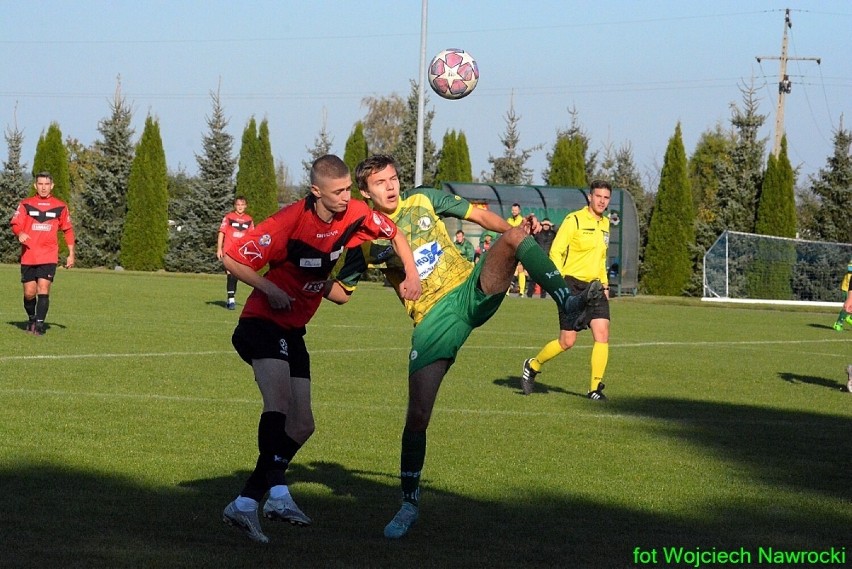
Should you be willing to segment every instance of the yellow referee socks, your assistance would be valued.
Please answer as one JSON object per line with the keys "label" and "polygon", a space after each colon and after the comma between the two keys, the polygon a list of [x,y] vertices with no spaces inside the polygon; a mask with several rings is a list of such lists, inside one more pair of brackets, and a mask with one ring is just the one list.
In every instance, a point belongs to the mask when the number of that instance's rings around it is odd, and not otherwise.
{"label": "yellow referee socks", "polygon": [[608,343],[595,342],[592,349],[591,358],[591,376],[590,391],[595,391],[598,387],[604,375],[608,361]]}
{"label": "yellow referee socks", "polygon": [[558,340],[553,340],[545,345],[530,363],[530,367],[536,372],[540,372],[543,364],[559,355],[564,351]]}

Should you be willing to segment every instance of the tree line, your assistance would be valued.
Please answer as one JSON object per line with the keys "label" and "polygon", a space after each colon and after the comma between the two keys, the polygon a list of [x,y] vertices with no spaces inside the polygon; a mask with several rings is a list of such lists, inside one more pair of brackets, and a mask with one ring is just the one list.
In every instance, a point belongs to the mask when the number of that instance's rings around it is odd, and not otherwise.
{"label": "tree line", "polygon": [[[54,175],[56,196],[69,203],[77,235],[77,265],[83,267],[119,267],[144,271],[217,272],[222,270],[215,254],[217,226],[237,195],[246,196],[250,213],[257,222],[306,193],[309,166],[315,158],[332,151],[333,138],[323,125],[312,146],[307,147],[300,184],[292,184],[286,166],[274,162],[267,121],[251,117],[243,131],[239,153],[234,156],[235,139],[226,131],[229,123],[217,92],[211,92],[211,108],[197,161],[198,175],[168,171],[157,117],[148,115],[137,143],[133,143],[132,111],[118,88],[110,106],[110,114],[98,123],[99,140],[87,147],[70,136],[63,141],[60,125],[52,123],[39,139],[31,172],[27,173],[21,154],[23,134],[14,127],[5,130],[8,153],[0,179],[4,199],[1,213],[8,221],[19,201],[32,193],[31,180],[35,172],[46,170]],[[548,186],[586,188],[592,179],[603,178],[631,194],[639,212],[641,292],[666,295],[701,295],[701,263],[704,253],[724,230],[852,243],[852,134],[841,125],[834,134],[834,152],[819,171],[797,186],[798,173],[789,162],[785,138],[778,156],[766,152],[767,140],[758,137],[766,116],[759,113],[753,87],[742,87],[741,105],[732,104],[730,125],[719,124],[702,134],[691,156],[685,152],[680,122],[673,128],[655,190],[646,188],[636,166],[630,144],[593,151],[576,109],[569,109],[570,125],[558,129],[542,177]],[[500,139],[504,153],[487,158],[492,170],[474,175],[464,131],[448,130],[439,149],[430,136],[435,110],[428,110],[424,118],[424,183],[439,188],[443,182],[481,182],[522,185],[532,183],[533,173],[525,164],[542,145],[524,148],[520,144],[520,117],[511,102]],[[414,185],[418,90],[413,80],[408,96],[366,97],[362,102],[367,114],[353,126],[344,146],[343,160],[352,168],[371,153],[393,153],[398,162],[403,189]],[[0,243],[0,262],[16,263],[20,249],[6,223]]]}

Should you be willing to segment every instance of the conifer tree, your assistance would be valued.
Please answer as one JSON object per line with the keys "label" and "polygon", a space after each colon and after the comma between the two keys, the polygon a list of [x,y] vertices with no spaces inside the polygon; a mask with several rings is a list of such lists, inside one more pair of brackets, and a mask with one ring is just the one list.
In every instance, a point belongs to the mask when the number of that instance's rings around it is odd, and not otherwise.
{"label": "conifer tree", "polygon": [[271,145],[268,122],[265,118],[260,124],[258,134],[257,158],[258,162],[258,181],[259,185],[253,200],[255,205],[251,212],[256,224],[278,211],[276,170]]}
{"label": "conifer tree", "polygon": [[20,201],[28,196],[30,192],[30,186],[25,178],[25,167],[21,162],[21,151],[24,138],[22,133],[16,126],[12,128],[7,128],[5,132],[5,139],[7,144],[8,156],[0,173],[0,194],[3,198],[0,202],[0,219],[3,223],[0,232],[0,263],[17,263],[21,253],[21,246],[11,230],[9,223]]}
{"label": "conifer tree", "polygon": [[75,232],[77,238],[76,257],[78,265],[84,267],[102,266],[112,268],[119,264],[119,253],[126,212],[126,201],[127,187],[133,156],[133,145],[131,139],[134,131],[130,127],[132,116],[131,108],[120,94],[120,84],[110,105],[111,115],[100,122],[98,129],[103,138],[94,143],[94,163],[90,174],[85,176],[83,189],[80,194],[76,207]]}
{"label": "conifer tree", "polygon": [[815,200],[812,225],[808,227],[810,233],[818,239],[835,242],[852,243],[852,171],[852,131],[844,128],[842,117],[840,125],[834,134],[833,154],[827,158],[826,166],[820,169],[816,176],[810,178],[810,194]]}
{"label": "conifer tree", "polygon": [[547,173],[546,184],[551,186],[574,187],[584,188],[588,185],[585,166],[584,147],[583,141],[578,137],[558,136],[553,152],[550,157],[549,166]]}
{"label": "conifer tree", "polygon": [[169,252],[166,257],[166,269],[172,271],[213,273],[222,270],[222,266],[216,257],[216,247],[219,224],[227,211],[232,207],[234,196],[234,172],[237,160],[233,157],[233,137],[226,132],[228,121],[225,116],[218,92],[211,93],[213,108],[211,115],[207,119],[208,131],[203,138],[203,154],[195,156],[199,167],[199,179],[187,180],[187,188],[170,205],[170,217],[181,230],[171,232]]}
{"label": "conifer tree", "polygon": [[674,135],[670,138],[666,152],[656,199],[651,217],[647,247],[646,247],[641,281],[645,290],[650,294],[672,296],[683,294],[688,285],[692,271],[692,262],[690,246],[694,244],[694,218],[693,203],[687,170],[687,161],[682,139],[680,123],[677,123]]}
{"label": "conifer tree", "polygon": [[364,160],[369,156],[369,151],[367,141],[364,132],[364,125],[362,121],[357,121],[345,145],[343,160],[349,167],[353,183],[352,188],[352,199],[363,199],[355,180],[355,170],[358,164]]}
{"label": "conifer tree", "polygon": [[[779,157],[770,152],[759,198],[755,231],[760,234],[792,238],[796,236],[796,220],[793,171],[787,156],[787,141],[785,136],[782,140]],[[787,300],[793,298],[792,287],[793,268],[796,258],[795,244],[787,241],[775,242],[760,240],[753,252],[755,260],[749,267],[746,273],[748,296],[754,298]]]}
{"label": "conifer tree", "polygon": [[463,131],[459,131],[455,144],[456,152],[459,165],[458,168],[458,177],[456,181],[463,182],[473,182],[472,165],[470,158],[470,154],[466,136]]}
{"label": "conifer tree", "polygon": [[164,268],[164,262],[168,247],[168,178],[166,160],[158,122],[149,115],[146,120],[142,136],[137,146],[128,182],[127,203],[127,216],[123,229],[120,257],[122,266],[126,269],[144,271],[156,271]]}
{"label": "conifer tree", "polygon": [[[52,195],[68,204],[70,209],[70,190],[71,184],[68,159],[65,147],[62,141],[62,135],[59,125],[54,122],[49,127],[46,133],[40,137],[36,149],[36,153],[33,164],[33,180],[38,172],[46,171],[52,174],[54,185]],[[65,255],[68,251],[63,232],[59,232],[58,238],[60,255]],[[30,195],[36,194],[33,186],[30,191]]]}
{"label": "conifer tree", "polygon": [[795,183],[793,170],[787,155],[787,140],[785,135],[782,139],[780,152],[777,159],[771,152],[769,157],[759,197],[755,230],[757,234],[796,238],[796,217],[794,187]]}
{"label": "conifer tree", "polygon": [[755,94],[755,90],[753,86],[740,89],[743,94],[743,110],[732,104],[731,122],[734,128],[734,141],[730,156],[716,166],[717,175],[719,180],[716,202],[711,208],[718,212],[711,226],[711,230],[717,238],[725,229],[750,233],[754,231],[758,190],[762,186],[765,139],[758,138],[759,130],[767,117],[758,113],[758,100]]}
{"label": "conifer tree", "polygon": [[510,100],[510,107],[505,117],[506,129],[500,140],[504,147],[504,152],[502,156],[498,157],[489,156],[488,161],[492,166],[492,172],[487,178],[490,182],[498,184],[530,184],[532,180],[532,170],[526,167],[526,163],[534,151],[538,150],[540,146],[523,150],[519,149],[520,137],[518,130],[518,124],[521,117],[514,111],[513,100]]}
{"label": "conifer tree", "polygon": [[306,147],[309,157],[308,159],[302,161],[303,171],[303,194],[307,196],[310,186],[310,171],[314,161],[321,157],[330,153],[333,143],[333,138],[327,130],[327,123],[325,110],[323,110],[323,119],[322,126],[317,138],[315,138],[313,147]]}
{"label": "conifer tree", "polygon": [[458,137],[455,130],[447,130],[444,135],[436,169],[435,186],[439,190],[444,182],[460,181],[456,177],[461,165],[457,142],[458,142]]}
{"label": "conifer tree", "polygon": [[278,211],[277,195],[277,184],[275,176],[275,168],[269,137],[268,122],[264,119],[258,128],[253,116],[244,130],[240,152],[239,167],[236,177],[236,195],[241,195],[245,197],[248,203],[247,211],[254,219],[256,224]]}

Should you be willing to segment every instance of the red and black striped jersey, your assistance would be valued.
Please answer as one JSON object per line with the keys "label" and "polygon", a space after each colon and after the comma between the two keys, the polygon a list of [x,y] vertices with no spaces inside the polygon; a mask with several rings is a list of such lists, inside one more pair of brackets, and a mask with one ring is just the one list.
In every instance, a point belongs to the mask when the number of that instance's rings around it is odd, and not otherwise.
{"label": "red and black striped jersey", "polygon": [[232,211],[225,215],[220,225],[219,230],[224,236],[222,245],[223,251],[227,251],[231,244],[236,240],[240,239],[246,232],[254,227],[253,218],[246,213],[240,214],[235,211]]}
{"label": "red and black striped jersey", "polygon": [[310,196],[283,208],[250,230],[225,252],[229,257],[258,271],[268,264],[269,269],[265,276],[293,299],[292,310],[272,310],[264,293],[256,289],[251,293],[241,314],[242,318],[256,317],[272,321],[285,328],[291,329],[304,327],[317,310],[322,298],[326,281],[344,250],[374,239],[391,239],[396,235],[397,226],[382,214],[371,210],[367,204],[359,200],[351,200],[346,211],[339,213],[328,223],[316,216],[314,208],[314,197]]}
{"label": "red and black striped jersey", "polygon": [[73,246],[75,242],[75,237],[68,208],[66,203],[52,196],[42,198],[36,195],[25,199],[21,201],[11,220],[12,231],[16,236],[25,233],[30,237],[22,246],[21,264],[32,265],[58,263],[58,231],[63,231],[66,243]]}

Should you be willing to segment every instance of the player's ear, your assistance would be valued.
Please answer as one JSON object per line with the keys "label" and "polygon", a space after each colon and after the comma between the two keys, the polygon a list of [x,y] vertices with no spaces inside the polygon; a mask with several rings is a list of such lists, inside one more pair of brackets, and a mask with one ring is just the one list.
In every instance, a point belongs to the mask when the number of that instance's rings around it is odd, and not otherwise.
{"label": "player's ear", "polygon": [[319,188],[315,185],[311,185],[310,188],[311,193],[316,197],[319,198],[321,194]]}

